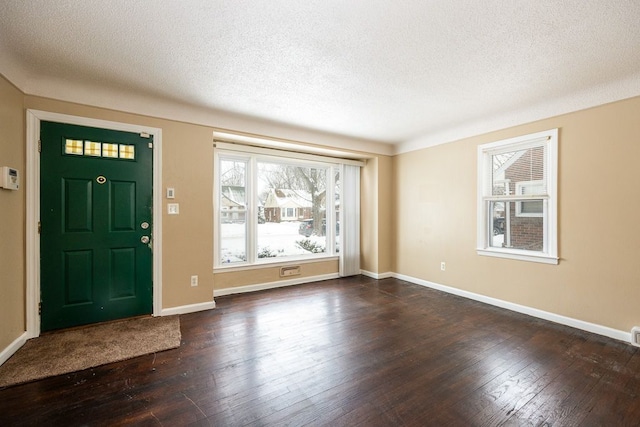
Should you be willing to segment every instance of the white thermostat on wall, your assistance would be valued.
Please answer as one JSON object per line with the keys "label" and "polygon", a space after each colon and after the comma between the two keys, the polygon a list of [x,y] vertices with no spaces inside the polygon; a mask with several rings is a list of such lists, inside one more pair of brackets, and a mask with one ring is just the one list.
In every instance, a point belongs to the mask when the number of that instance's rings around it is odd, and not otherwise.
{"label": "white thermostat on wall", "polygon": [[1,177],[0,175],[0,187],[9,190],[18,190],[19,186],[19,174],[18,170],[7,166],[4,166],[0,168]]}

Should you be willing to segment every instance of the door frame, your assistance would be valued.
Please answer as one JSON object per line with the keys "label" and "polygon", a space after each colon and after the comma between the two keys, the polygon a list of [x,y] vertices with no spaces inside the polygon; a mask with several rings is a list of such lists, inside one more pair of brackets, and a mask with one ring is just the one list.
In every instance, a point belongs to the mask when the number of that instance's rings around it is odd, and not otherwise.
{"label": "door frame", "polygon": [[41,121],[55,122],[106,129],[139,133],[146,133],[153,136],[153,176],[152,180],[153,190],[153,251],[152,255],[153,305],[153,316],[160,316],[162,311],[162,200],[162,129],[152,127],[63,114],[31,109],[26,110],[26,214],[26,315],[27,337],[32,338],[40,335],[40,325],[41,321],[39,312],[40,292],[40,235],[38,231],[38,224],[40,220],[40,153],[38,148],[40,139],[40,127]]}

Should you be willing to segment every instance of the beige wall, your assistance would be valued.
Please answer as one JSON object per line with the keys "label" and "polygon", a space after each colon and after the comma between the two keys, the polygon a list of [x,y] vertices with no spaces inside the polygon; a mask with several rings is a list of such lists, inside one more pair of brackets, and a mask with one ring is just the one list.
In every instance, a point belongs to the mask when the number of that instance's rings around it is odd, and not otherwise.
{"label": "beige wall", "polygon": [[[397,193],[394,214],[394,246],[393,269],[398,273],[624,331],[640,323],[640,261],[640,199],[638,189],[640,182],[640,97],[497,132],[396,156],[394,160],[394,187]],[[480,256],[476,254],[476,192],[477,148],[480,144],[559,127],[559,266]],[[446,271],[440,271],[440,261],[446,261]]]}
{"label": "beige wall", "polygon": [[[229,289],[237,287],[259,284],[273,283],[284,280],[280,276],[280,266],[272,266],[263,268],[255,268],[238,271],[228,272],[221,271],[215,273],[216,290],[221,289]],[[337,273],[339,267],[337,258],[318,262],[295,264],[300,266],[300,275],[283,278],[285,280],[292,279],[297,280],[317,276],[322,276]]]}
{"label": "beige wall", "polygon": [[[25,108],[159,128],[162,128],[162,160],[163,188],[174,187],[176,195],[174,202],[180,204],[180,215],[166,215],[167,200],[163,198],[163,258],[162,262],[163,280],[163,308],[168,308],[205,302],[213,300],[213,277],[212,273],[213,231],[212,221],[213,209],[212,181],[213,173],[213,157],[212,130],[206,127],[130,114],[31,96],[25,96]],[[190,287],[190,275],[199,275],[199,287]]]}
{"label": "beige wall", "polygon": [[378,273],[378,236],[377,232],[378,220],[378,213],[376,207],[378,203],[378,158],[368,159],[366,165],[361,170],[361,240],[361,269],[368,272]]}
{"label": "beige wall", "polygon": [[[277,267],[268,267],[243,271],[213,273],[213,158],[212,127],[203,126],[91,107],[38,97],[25,96],[25,108],[161,128],[163,133],[163,188],[174,187],[176,192],[175,202],[180,204],[180,215],[166,215],[167,200],[163,199],[163,309],[212,301],[214,289],[223,289],[282,280],[279,276]],[[302,264],[302,275],[295,278],[301,278],[338,272],[338,263],[334,261]],[[199,287],[190,287],[190,275],[199,275]],[[309,140],[315,140],[313,134],[308,134]]]}
{"label": "beige wall", "polygon": [[[640,323],[636,302],[640,299],[640,262],[636,259],[640,250],[640,199],[636,197],[640,174],[636,161],[640,156],[640,97],[393,157],[374,156],[362,171],[362,268],[375,273],[394,272],[625,331]],[[163,216],[163,308],[210,302],[214,290],[278,281],[277,267],[213,274],[213,152],[211,127],[155,118],[24,95],[0,77],[0,164],[18,167],[25,176],[24,108],[34,109],[161,128],[163,132],[163,187],[175,187],[180,216]],[[476,149],[479,144],[556,127],[560,128],[559,157],[559,248],[561,260],[558,266],[477,256],[476,251]],[[25,195],[24,188],[17,192],[0,191],[3,222],[0,226],[0,349],[5,348],[24,331],[25,281]],[[338,263],[334,260],[303,265],[301,278],[338,272]],[[190,287],[190,275],[198,274],[200,286]],[[447,261],[447,271],[440,271],[440,261]]]}
{"label": "beige wall", "polygon": [[391,272],[391,229],[392,203],[390,203],[392,192],[392,158],[388,156],[379,156],[367,160],[366,166],[362,169],[361,178],[361,268],[367,272],[381,274]]}
{"label": "beige wall", "polygon": [[392,217],[394,208],[392,195],[394,192],[394,184],[392,180],[392,169],[393,161],[392,157],[384,156],[378,157],[378,172],[377,176],[378,182],[378,203],[376,208],[378,209],[378,225],[377,229],[378,241],[378,273],[383,273],[392,272]]}
{"label": "beige wall", "polygon": [[26,155],[25,146],[23,104],[23,94],[0,75],[0,166],[10,166],[18,169],[22,176],[21,188],[17,191],[0,190],[0,351],[4,349],[25,331],[25,179]]}

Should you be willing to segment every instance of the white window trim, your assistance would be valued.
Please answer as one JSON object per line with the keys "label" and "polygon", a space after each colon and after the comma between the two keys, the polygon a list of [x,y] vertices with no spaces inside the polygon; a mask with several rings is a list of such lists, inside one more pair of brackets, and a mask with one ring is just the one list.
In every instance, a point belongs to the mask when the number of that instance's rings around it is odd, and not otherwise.
{"label": "white window trim", "polygon": [[[257,176],[252,172],[257,170],[256,163],[261,161],[310,166],[327,169],[327,188],[334,188],[334,176],[330,171],[339,165],[338,164],[316,155],[298,154],[291,156],[292,152],[280,152],[274,150],[217,142],[214,151],[214,265],[214,272],[235,270],[257,266],[266,266],[298,261],[319,261],[334,259],[337,255],[335,251],[335,239],[333,234],[327,234],[326,246],[328,250],[321,254],[313,254],[285,257],[265,258],[257,259],[257,208],[253,203],[257,196]],[[247,206],[246,212],[246,218],[256,218],[256,220],[247,222],[246,261],[224,264],[220,262],[220,218],[221,213],[217,207],[220,197],[220,181],[218,173],[220,157],[242,161],[246,161],[248,170],[247,175],[245,202]],[[332,210],[327,210],[327,229],[335,229],[335,215]],[[363,165],[361,161],[347,161],[352,164]],[[293,219],[293,217],[281,217],[285,220]],[[256,248],[255,255],[252,248]]]}
{"label": "white window trim", "polygon": [[[551,264],[558,264],[557,239],[557,187],[558,165],[558,128],[498,141],[478,146],[477,189],[477,255],[497,257]],[[542,145],[546,145],[545,156],[545,176],[547,183],[547,196],[511,196],[507,198],[514,201],[520,201],[524,199],[543,199],[543,214],[545,218],[543,236],[544,246],[542,252],[516,249],[490,247],[490,241],[492,234],[492,218],[488,210],[489,201],[495,199],[491,194],[491,181],[490,174],[484,173],[488,168],[492,168],[491,155],[526,149]]]}

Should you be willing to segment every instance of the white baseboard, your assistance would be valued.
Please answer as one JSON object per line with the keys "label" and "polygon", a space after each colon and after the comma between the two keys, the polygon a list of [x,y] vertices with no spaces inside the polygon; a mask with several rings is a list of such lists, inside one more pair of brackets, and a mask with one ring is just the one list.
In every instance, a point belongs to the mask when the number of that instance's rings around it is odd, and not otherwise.
{"label": "white baseboard", "polygon": [[383,279],[390,278],[394,277],[394,273],[390,272],[378,273],[370,272],[365,270],[361,270],[361,274],[368,277],[376,279]]}
{"label": "white baseboard", "polygon": [[214,300],[210,302],[200,303],[181,306],[162,309],[160,316],[167,316],[181,314],[185,314],[213,309],[214,309],[216,305]]}
{"label": "white baseboard", "polygon": [[9,358],[23,346],[29,338],[29,333],[25,332],[17,338],[8,346],[0,352],[0,365],[4,364]]}
{"label": "white baseboard", "polygon": [[477,301],[535,317],[608,337],[629,343],[631,340],[631,333],[592,323],[525,306],[459,289],[396,273],[393,273],[393,277],[416,284]]}
{"label": "white baseboard", "polygon": [[293,279],[250,285],[214,290],[214,297],[234,294],[258,291],[263,290],[276,288],[296,285],[338,278],[340,277],[338,273],[330,273],[332,274],[321,275],[309,277],[305,277]]}

